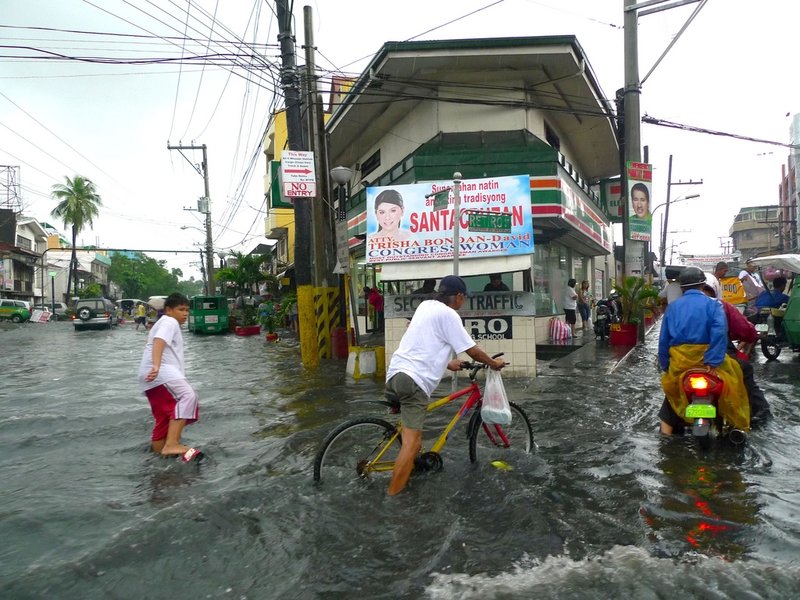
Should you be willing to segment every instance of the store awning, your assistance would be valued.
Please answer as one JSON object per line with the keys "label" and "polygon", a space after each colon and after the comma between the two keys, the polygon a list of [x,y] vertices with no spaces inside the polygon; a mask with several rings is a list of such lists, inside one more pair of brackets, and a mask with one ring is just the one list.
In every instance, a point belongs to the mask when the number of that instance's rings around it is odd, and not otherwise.
{"label": "store awning", "polygon": [[[419,280],[430,278],[439,278],[453,274],[453,261],[411,261],[409,262],[387,263],[381,264],[381,279],[385,281],[396,281]],[[533,265],[533,255],[508,256],[479,258],[472,258],[458,261],[459,276],[466,276],[487,275],[491,273],[504,273],[521,271],[530,269]]]}

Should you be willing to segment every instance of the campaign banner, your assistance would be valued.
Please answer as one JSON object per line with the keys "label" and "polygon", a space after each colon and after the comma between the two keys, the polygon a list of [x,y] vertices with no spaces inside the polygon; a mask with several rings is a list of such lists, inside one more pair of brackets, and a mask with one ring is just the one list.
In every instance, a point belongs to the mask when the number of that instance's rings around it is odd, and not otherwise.
{"label": "campaign banner", "polygon": [[640,163],[628,161],[627,166],[628,208],[628,236],[630,240],[645,241],[650,241],[652,226],[651,201],[652,165],[647,163]]}
{"label": "campaign banner", "polygon": [[[366,258],[367,263],[453,259],[453,231],[456,222],[452,181],[437,181],[416,184],[367,187],[367,217]],[[530,179],[529,175],[521,175],[469,180],[463,180],[460,185],[459,224],[459,259],[529,254],[534,251],[531,205]],[[470,231],[470,213],[483,212],[510,213],[510,230],[485,231],[486,219],[480,219],[483,231]],[[446,193],[447,203],[442,202]]]}

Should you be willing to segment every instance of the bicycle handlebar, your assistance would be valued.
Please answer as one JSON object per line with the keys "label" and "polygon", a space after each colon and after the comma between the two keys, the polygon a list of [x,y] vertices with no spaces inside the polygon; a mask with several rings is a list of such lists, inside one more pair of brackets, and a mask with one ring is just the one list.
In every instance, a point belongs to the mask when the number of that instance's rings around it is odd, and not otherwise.
{"label": "bicycle handlebar", "polygon": [[[474,379],[478,371],[482,369],[488,368],[488,365],[479,362],[471,361],[462,361],[460,365],[461,370],[471,370],[469,375],[470,379]],[[494,355],[490,358],[496,359],[504,355],[503,351]]]}

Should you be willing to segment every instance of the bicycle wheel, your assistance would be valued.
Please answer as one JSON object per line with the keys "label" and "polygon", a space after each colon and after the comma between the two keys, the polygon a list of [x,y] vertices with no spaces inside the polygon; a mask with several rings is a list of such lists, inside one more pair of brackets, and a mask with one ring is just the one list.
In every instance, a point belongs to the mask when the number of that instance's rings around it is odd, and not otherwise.
{"label": "bicycle wheel", "polygon": [[503,426],[483,423],[480,414],[480,408],[476,407],[468,427],[469,434],[469,453],[470,461],[474,463],[478,461],[487,462],[498,460],[506,462],[515,455],[529,453],[533,445],[533,433],[529,418],[522,408],[513,402],[509,402],[512,415],[512,423]]}
{"label": "bicycle wheel", "polygon": [[383,419],[367,417],[350,420],[343,423],[326,436],[315,458],[314,465],[314,481],[321,481],[323,469],[326,481],[333,479],[346,482],[360,479],[368,479],[373,473],[391,471],[401,444],[400,435],[385,449],[386,443],[395,435],[396,427]]}

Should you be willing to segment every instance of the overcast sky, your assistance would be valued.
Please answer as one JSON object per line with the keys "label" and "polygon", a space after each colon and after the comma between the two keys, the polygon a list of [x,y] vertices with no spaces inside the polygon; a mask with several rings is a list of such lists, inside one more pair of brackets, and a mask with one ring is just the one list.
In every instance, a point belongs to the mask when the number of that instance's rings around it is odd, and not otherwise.
{"label": "overcast sky", "polygon": [[[247,0],[2,0],[0,78],[0,164],[19,166],[24,213],[52,223],[51,185],[77,173],[94,180],[105,204],[92,230],[84,231],[79,241],[105,247],[186,250],[204,242],[201,216],[190,210],[203,193],[203,179],[186,159],[166,144],[207,145],[216,251],[244,250],[263,230],[263,158],[259,143],[272,109],[283,101],[275,96],[279,60],[273,1]],[[800,6],[796,0],[710,0],[643,86],[642,115],[723,132],[788,144],[791,115],[800,110],[800,89],[793,59]],[[313,7],[317,67],[335,73],[358,74],[385,41],[575,34],[609,99],[623,84],[623,0],[510,0],[408,1],[392,4],[371,0],[319,0],[294,4],[298,51],[302,54],[303,4]],[[673,205],[670,212],[670,238],[684,252],[717,253],[740,206],[776,203],[781,168],[789,153],[784,147],[643,124],[642,143],[648,146],[655,171],[653,207],[665,201],[668,155],[673,154],[673,180],[703,180],[703,185],[672,187],[672,199],[699,192],[700,197]],[[640,18],[639,25],[640,74],[643,78],[695,8],[691,5]],[[199,277],[191,255],[150,254]],[[188,57],[215,54],[216,67]],[[59,55],[106,61],[114,64],[59,59]],[[62,30],[123,34],[128,37],[71,33]],[[185,153],[194,164],[200,163],[200,152]],[[655,238],[663,208],[654,215]],[[183,44],[184,36],[198,41]]]}

